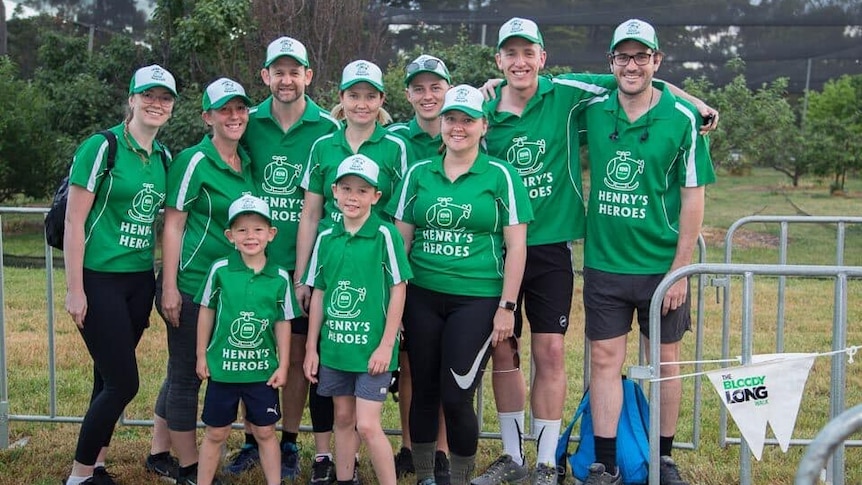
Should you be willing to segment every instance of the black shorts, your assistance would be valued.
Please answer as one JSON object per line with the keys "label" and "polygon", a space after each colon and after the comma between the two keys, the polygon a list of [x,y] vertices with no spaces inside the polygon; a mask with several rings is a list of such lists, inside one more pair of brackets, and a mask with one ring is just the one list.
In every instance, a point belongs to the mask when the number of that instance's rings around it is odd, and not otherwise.
{"label": "black shorts", "polygon": [[[586,318],[585,333],[590,340],[605,340],[625,335],[631,330],[635,310],[641,334],[649,337],[649,309],[652,297],[658,285],[666,274],[650,275],[627,275],[610,273],[584,267],[584,286],[583,295]],[[678,342],[691,327],[690,309],[691,305],[691,292],[689,289],[685,304],[662,317],[661,326],[661,343],[665,344]]]}
{"label": "black shorts", "polygon": [[[530,325],[531,333],[565,334],[568,328],[574,282],[571,247],[569,241],[544,245],[528,246],[525,270],[518,298],[518,307],[522,308]],[[515,335],[521,337],[524,316],[520,310],[515,315]]]}
{"label": "black shorts", "polygon": [[279,391],[263,382],[255,383],[226,383],[209,380],[207,386],[201,420],[210,427],[225,427],[236,421],[239,402],[243,402],[245,409],[245,421],[260,427],[272,425],[281,420],[279,401]]}
{"label": "black shorts", "polygon": [[[307,335],[309,323],[308,318],[300,313],[298,316],[291,320],[291,333],[299,335]],[[291,281],[295,281],[294,278],[294,272],[292,269],[289,273]]]}

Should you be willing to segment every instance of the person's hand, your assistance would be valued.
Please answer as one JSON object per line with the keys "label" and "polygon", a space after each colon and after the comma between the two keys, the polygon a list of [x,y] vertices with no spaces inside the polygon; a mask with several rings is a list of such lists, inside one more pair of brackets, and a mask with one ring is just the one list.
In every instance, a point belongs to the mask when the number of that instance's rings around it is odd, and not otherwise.
{"label": "person's hand", "polygon": [[198,378],[203,381],[210,377],[210,373],[208,367],[207,362],[205,357],[198,357],[196,364],[196,373]]}
{"label": "person's hand", "polygon": [[687,279],[682,279],[675,282],[667,292],[662,302],[662,316],[667,315],[669,311],[672,311],[683,306],[686,302],[689,285]]}
{"label": "person's hand", "polygon": [[719,118],[719,112],[713,108],[701,102],[696,107],[698,111],[704,119],[704,123],[700,128],[700,134],[705,135],[717,129]]}
{"label": "person's hand", "polygon": [[287,378],[287,368],[279,366],[276,370],[267,381],[267,385],[273,388],[278,389],[282,388],[286,384]]}
{"label": "person's hand", "polygon": [[302,284],[294,287],[294,292],[295,296],[302,312],[304,316],[308,317],[308,312],[311,299],[311,287],[307,285]]}
{"label": "person's hand", "polygon": [[392,347],[387,347],[381,344],[374,351],[368,363],[368,372],[372,375],[378,375],[388,370],[390,364],[392,352]]}
{"label": "person's hand", "polygon": [[65,308],[78,328],[83,330],[86,315],[88,307],[87,298],[83,291],[78,291],[74,292],[67,292],[65,300]]}
{"label": "person's hand", "polygon": [[306,379],[311,383],[317,383],[318,381],[317,377],[319,365],[319,356],[315,348],[311,350],[306,349],[306,354],[303,365],[303,368]]}
{"label": "person's hand", "polygon": [[161,307],[162,313],[167,322],[174,327],[178,327],[180,323],[180,313],[182,305],[182,298],[178,289],[169,290],[162,290]]}
{"label": "person's hand", "polygon": [[483,95],[485,100],[492,100],[496,98],[495,88],[503,82],[503,79],[499,78],[494,78],[487,81],[478,89]]}
{"label": "person's hand", "polygon": [[493,347],[511,337],[514,335],[514,312],[503,308],[498,308],[493,319],[493,328],[491,342]]}

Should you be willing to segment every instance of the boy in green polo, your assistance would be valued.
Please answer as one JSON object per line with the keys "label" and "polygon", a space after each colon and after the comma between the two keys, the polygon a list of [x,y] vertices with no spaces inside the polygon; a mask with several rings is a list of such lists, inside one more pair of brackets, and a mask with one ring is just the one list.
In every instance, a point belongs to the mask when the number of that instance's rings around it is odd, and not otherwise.
{"label": "boy in green polo", "polygon": [[291,332],[289,323],[297,314],[289,273],[266,257],[266,248],[278,232],[272,225],[269,207],[264,200],[245,194],[229,206],[229,227],[224,234],[237,250],[213,263],[195,299],[201,306],[198,320],[196,354],[197,358],[196,373],[201,380],[208,379],[202,419],[207,426],[199,453],[197,484],[209,485],[213,483],[222,448],[237,417],[238,404],[242,402],[245,408],[245,423],[255,436],[259,446],[263,471],[268,485],[281,484],[281,452],[275,433],[275,424],[280,419],[278,390],[286,383]]}
{"label": "boy in green polo", "polygon": [[412,277],[402,238],[395,226],[382,220],[371,209],[382,198],[378,186],[379,166],[368,157],[358,154],[347,157],[338,166],[332,192],[343,215],[340,221],[319,234],[303,283],[314,288],[311,299],[304,371],[309,381],[318,382],[318,394],[334,397],[335,413],[336,474],[340,485],[353,482],[354,454],[358,452],[359,436],[369,449],[376,476],[376,483],[395,485],[396,479],[392,448],[381,427],[381,410],[387,394],[392,371],[397,368],[398,338],[406,292],[406,280]]}

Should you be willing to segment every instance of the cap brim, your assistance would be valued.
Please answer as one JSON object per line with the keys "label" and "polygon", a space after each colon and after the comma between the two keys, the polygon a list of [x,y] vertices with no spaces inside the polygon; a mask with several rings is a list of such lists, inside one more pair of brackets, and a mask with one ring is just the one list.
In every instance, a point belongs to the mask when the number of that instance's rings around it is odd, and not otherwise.
{"label": "cap brim", "polygon": [[339,88],[342,92],[343,91],[361,82],[367,83],[382,93],[385,92],[382,85],[378,83],[365,78],[361,78],[359,79],[355,79],[342,83]]}
{"label": "cap brim", "polygon": [[307,60],[295,55],[289,54],[281,54],[270,59],[265,62],[263,68],[267,68],[277,60],[283,57],[289,57],[297,61],[301,65],[305,67],[309,67],[309,64]]}
{"label": "cap brim", "polygon": [[229,228],[232,224],[234,220],[236,220],[240,216],[246,214],[254,214],[259,216],[265,219],[271,224],[273,220],[269,216],[256,210],[245,210],[237,213],[232,216],[234,217],[229,218],[228,223]]}
{"label": "cap brim", "polygon": [[166,89],[175,97],[179,96],[178,95],[174,88],[166,84],[160,83],[150,83],[139,86],[137,86],[132,90],[131,90],[130,94],[138,94],[150,89],[157,87],[161,87]]}
{"label": "cap brim", "polygon": [[370,178],[363,174],[353,172],[349,172],[341,175],[342,176],[337,177],[335,181],[336,183],[340,180],[347,176],[354,176],[360,178],[368,183],[371,187],[377,188],[378,183],[370,179]]}
{"label": "cap brim", "polygon": [[539,38],[529,35],[522,33],[515,33],[517,34],[512,34],[505,37],[498,42],[497,49],[503,48],[502,47],[505,42],[513,38],[521,38],[530,41],[530,42],[538,45],[543,46],[543,40]]}
{"label": "cap brim", "polygon": [[441,110],[441,114],[451,111],[459,111],[468,115],[473,118],[482,118],[485,116],[483,111],[478,110],[464,106],[455,106],[445,107]]}
{"label": "cap brim", "polygon": [[246,96],[241,94],[235,94],[233,95],[225,96],[216,102],[211,104],[207,109],[218,109],[222,107],[234,98],[241,98],[248,107],[252,105],[251,99]]}
{"label": "cap brim", "polygon": [[420,69],[415,71],[408,75],[405,79],[405,85],[409,85],[412,80],[413,79],[420,74],[425,73],[431,73],[435,75],[450,84],[451,84],[451,79],[449,76],[445,76],[441,74],[435,70],[429,69]]}

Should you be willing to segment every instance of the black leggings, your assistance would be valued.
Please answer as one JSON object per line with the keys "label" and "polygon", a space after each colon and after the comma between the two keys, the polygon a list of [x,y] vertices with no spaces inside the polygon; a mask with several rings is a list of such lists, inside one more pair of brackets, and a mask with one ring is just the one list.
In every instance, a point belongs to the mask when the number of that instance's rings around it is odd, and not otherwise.
{"label": "black leggings", "polygon": [[477,450],[479,426],[473,405],[475,392],[490,355],[489,339],[493,328],[493,318],[497,310],[499,297],[480,297],[453,295],[429,290],[412,284],[408,286],[404,317],[404,324],[407,341],[413,390],[410,412],[410,438],[415,443],[430,443],[436,440],[439,425],[438,412],[442,404],[449,445],[452,453],[459,456],[474,456]]}
{"label": "black leggings", "polygon": [[129,273],[114,273],[100,272],[83,269],[83,283],[88,305],[84,326],[80,331],[94,364],[94,381],[90,404],[84,417],[79,436],[75,456],[77,462],[90,466],[95,463],[101,448],[109,445],[115,426],[126,406],[138,393],[139,379],[135,349],[149,322],[154,296],[154,276],[152,271]]}

